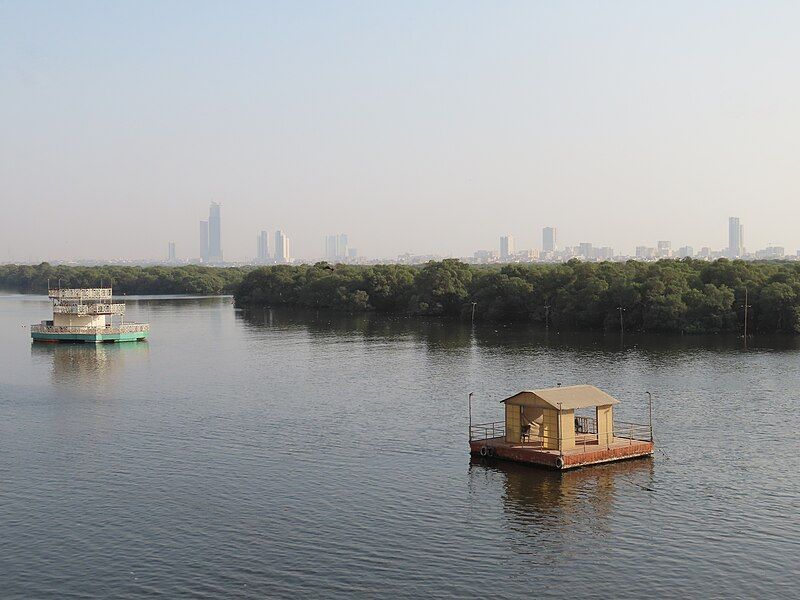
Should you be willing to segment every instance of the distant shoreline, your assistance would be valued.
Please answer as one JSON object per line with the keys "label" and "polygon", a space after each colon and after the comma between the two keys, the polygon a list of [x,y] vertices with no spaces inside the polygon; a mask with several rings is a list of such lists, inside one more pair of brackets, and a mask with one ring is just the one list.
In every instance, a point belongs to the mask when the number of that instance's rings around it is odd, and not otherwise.
{"label": "distant shoreline", "polygon": [[274,307],[295,307],[318,310],[325,309],[352,313],[373,312],[406,316],[430,316],[503,323],[532,323],[579,331],[657,332],[691,334],[744,334],[745,307],[747,303],[747,334],[800,334],[800,263],[786,262],[756,263],[723,259],[711,262],[688,259],[653,262],[586,263],[575,260],[562,264],[512,264],[492,266],[472,266],[452,258],[419,266],[395,265],[334,265],[323,262],[312,265],[279,265],[259,267],[162,266],[146,267],[120,266],[85,267],[41,265],[0,265],[0,289],[22,293],[46,294],[47,286],[93,287],[112,284],[116,296],[148,295],[233,296],[237,308]]}

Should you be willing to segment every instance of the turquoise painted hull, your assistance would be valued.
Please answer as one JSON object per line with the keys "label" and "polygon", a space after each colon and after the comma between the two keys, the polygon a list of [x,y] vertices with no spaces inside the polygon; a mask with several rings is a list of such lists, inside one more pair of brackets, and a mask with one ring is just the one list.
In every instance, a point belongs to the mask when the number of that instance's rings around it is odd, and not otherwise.
{"label": "turquoise painted hull", "polygon": [[131,342],[141,341],[146,339],[148,335],[148,331],[141,331],[139,332],[109,333],[101,334],[60,333],[31,332],[31,336],[34,341],[47,342],[73,342],[96,343]]}

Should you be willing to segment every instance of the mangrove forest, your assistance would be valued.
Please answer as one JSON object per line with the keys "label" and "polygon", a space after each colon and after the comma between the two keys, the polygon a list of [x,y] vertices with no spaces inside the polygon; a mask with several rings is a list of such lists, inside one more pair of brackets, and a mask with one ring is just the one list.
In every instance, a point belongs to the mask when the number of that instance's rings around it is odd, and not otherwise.
{"label": "mangrove forest", "polygon": [[97,267],[52,266],[46,263],[34,266],[0,265],[0,288],[26,293],[45,293],[48,282],[73,287],[91,287],[105,281],[121,294],[233,294],[238,308],[286,306],[354,312],[371,311],[411,316],[419,315],[490,321],[533,322],[558,328],[640,332],[743,333],[746,310],[749,333],[800,333],[800,262],[778,261],[765,262],[676,260],[587,263],[574,260],[561,264],[469,265],[453,258],[417,266],[397,265],[347,265],[322,262],[311,265],[284,265],[222,268],[198,266],[158,267],[101,266]]}

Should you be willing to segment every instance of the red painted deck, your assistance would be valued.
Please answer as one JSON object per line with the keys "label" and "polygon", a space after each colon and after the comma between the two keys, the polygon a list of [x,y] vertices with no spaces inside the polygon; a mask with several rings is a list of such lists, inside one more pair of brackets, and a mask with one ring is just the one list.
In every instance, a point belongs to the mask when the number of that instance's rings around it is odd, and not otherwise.
{"label": "red painted deck", "polygon": [[565,470],[593,464],[604,463],[651,455],[653,451],[653,442],[615,438],[611,444],[598,445],[596,441],[584,445],[579,443],[575,448],[561,453],[556,450],[548,450],[537,446],[508,443],[504,437],[470,441],[471,454],[480,456],[482,449],[490,456],[501,459],[524,463],[530,463],[558,470]]}

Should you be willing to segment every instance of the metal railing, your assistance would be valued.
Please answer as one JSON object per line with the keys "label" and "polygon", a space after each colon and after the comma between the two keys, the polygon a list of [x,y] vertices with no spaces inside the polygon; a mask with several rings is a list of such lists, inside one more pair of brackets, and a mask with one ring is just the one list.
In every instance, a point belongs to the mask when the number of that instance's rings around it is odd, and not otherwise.
{"label": "metal railing", "polygon": [[613,421],[613,437],[616,438],[627,439],[631,441],[652,441],[652,432],[651,427],[647,425],[618,421]]}
{"label": "metal railing", "polygon": [[[598,435],[596,419],[589,417],[575,417],[575,428],[573,436],[555,436],[527,433],[522,428],[519,442],[514,442],[514,445],[555,450],[562,446],[562,440],[571,439],[576,447],[581,447],[583,452],[587,452],[587,446],[605,446],[608,441],[598,439]],[[627,440],[632,444],[636,441],[652,441],[652,433],[649,425],[631,423],[614,420],[609,437],[611,443],[615,443],[619,440]],[[470,441],[480,441],[506,436],[506,427],[504,421],[470,425]]]}
{"label": "metal railing", "polygon": [[121,315],[125,313],[125,303],[107,303],[99,302],[88,304],[55,304],[53,307],[53,314],[71,314],[78,315],[101,314],[112,314]]}
{"label": "metal railing", "polygon": [[575,416],[575,434],[597,434],[597,422],[595,417]]}
{"label": "metal railing", "polygon": [[476,424],[471,425],[469,429],[469,437],[470,441],[476,441],[496,438],[499,437],[505,437],[506,431],[504,420],[496,422]]}
{"label": "metal railing", "polygon": [[112,288],[63,288],[49,289],[48,294],[50,298],[59,299],[107,299],[112,297]]}
{"label": "metal railing", "polygon": [[56,333],[79,334],[113,334],[124,333],[149,332],[149,324],[133,323],[121,324],[101,326],[60,326],[40,324],[30,326],[31,333]]}

